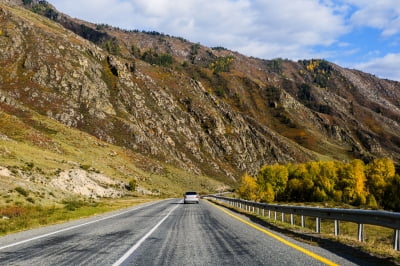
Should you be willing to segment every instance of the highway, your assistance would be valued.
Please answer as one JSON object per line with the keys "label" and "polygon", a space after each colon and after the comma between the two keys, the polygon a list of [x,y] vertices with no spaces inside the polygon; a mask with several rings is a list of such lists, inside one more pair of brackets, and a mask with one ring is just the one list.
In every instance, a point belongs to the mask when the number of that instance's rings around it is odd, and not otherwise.
{"label": "highway", "polygon": [[350,254],[329,251],[317,246],[294,240],[250,221],[245,217],[203,200],[198,204],[183,204],[181,199],[170,199],[141,205],[108,214],[62,224],[49,226],[6,236],[0,238],[0,265],[190,265],[318,265],[376,265],[377,261],[363,260],[359,257],[353,258]]}

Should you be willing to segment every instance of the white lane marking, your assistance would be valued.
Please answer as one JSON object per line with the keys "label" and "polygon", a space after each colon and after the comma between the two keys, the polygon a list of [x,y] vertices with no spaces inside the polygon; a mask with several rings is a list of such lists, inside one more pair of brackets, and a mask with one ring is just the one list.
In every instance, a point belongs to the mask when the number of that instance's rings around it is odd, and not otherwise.
{"label": "white lane marking", "polygon": [[88,225],[119,216],[127,213],[151,206],[159,202],[159,201],[146,205],[137,207],[137,208],[132,209],[110,216],[99,219],[85,223],[73,226],[59,230],[53,232],[38,236],[28,239],[11,244],[4,246],[0,247],[0,251],[7,248],[12,247],[29,242],[46,237],[70,230]]}
{"label": "white lane marking", "polygon": [[[144,236],[133,246],[117,261],[111,266],[119,266],[134,253],[147,238],[162,224],[171,214],[179,205],[176,205],[175,207],[171,209],[165,217],[158,223]],[[182,199],[178,204],[182,203],[183,201]]]}

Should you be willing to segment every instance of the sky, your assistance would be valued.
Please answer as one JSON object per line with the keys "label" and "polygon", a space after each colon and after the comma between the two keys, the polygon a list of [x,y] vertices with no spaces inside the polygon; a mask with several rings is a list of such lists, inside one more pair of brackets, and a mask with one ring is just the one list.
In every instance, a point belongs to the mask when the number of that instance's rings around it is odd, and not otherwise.
{"label": "sky", "polygon": [[230,0],[63,0],[47,0],[60,11],[73,17],[96,23],[104,23],[127,30],[154,31],[182,38],[210,47],[220,46],[250,56],[266,59],[280,58],[293,60],[318,58],[327,60],[344,67],[358,69],[383,78],[400,81],[400,0]]}

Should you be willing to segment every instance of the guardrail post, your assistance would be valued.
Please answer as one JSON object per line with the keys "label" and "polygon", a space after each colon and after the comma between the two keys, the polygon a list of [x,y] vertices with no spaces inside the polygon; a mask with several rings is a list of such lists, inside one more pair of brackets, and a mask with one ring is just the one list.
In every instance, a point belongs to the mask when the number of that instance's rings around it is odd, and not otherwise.
{"label": "guardrail post", "polygon": [[[262,208],[263,217],[268,209],[268,218],[272,220],[272,212],[274,212],[274,218],[276,222],[277,220],[278,211],[282,216],[282,221],[285,222],[285,213],[290,213],[290,221],[293,226],[295,223],[295,219],[294,215],[300,215],[301,219],[301,227],[306,227],[307,217],[315,217],[316,221],[316,232],[321,234],[321,219],[334,220],[334,233],[337,237],[340,233],[340,221],[346,221],[356,223],[358,226],[358,241],[362,242],[366,241],[364,225],[369,224],[386,227],[387,228],[393,228],[394,232],[393,241],[393,249],[400,252],[400,214],[392,212],[382,211],[354,210],[335,209],[321,210],[318,208],[287,206],[283,205],[283,207],[277,206],[270,204],[259,204],[255,202],[239,199],[230,199],[213,195],[210,195],[209,198],[213,198],[219,202],[225,202],[234,206],[239,206],[242,210],[255,212],[255,207],[257,207],[257,213],[260,214]],[[302,212],[307,211],[304,213],[296,213],[296,211]]]}
{"label": "guardrail post", "polygon": [[363,242],[364,240],[364,224],[358,224],[358,240],[359,242]]}
{"label": "guardrail post", "polygon": [[320,233],[321,231],[321,218],[317,217],[316,218],[316,233]]}
{"label": "guardrail post", "polygon": [[399,251],[400,249],[400,229],[395,229],[394,232],[394,241],[393,246],[394,250]]}
{"label": "guardrail post", "polygon": [[335,236],[339,236],[340,232],[340,221],[338,220],[334,220],[334,234]]}

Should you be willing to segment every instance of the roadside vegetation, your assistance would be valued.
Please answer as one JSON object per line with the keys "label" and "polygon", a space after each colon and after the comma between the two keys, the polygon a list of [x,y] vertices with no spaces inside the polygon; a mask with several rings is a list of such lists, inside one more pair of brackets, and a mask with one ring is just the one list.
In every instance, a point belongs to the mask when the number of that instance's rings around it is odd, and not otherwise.
{"label": "roadside vegetation", "polygon": [[266,202],[271,202],[275,201],[284,202],[332,202],[339,205],[345,204],[357,207],[377,209],[382,208],[387,210],[400,211],[400,176],[396,174],[394,162],[388,158],[381,158],[374,160],[367,164],[360,160],[355,159],[349,162],[332,161],[318,162],[311,162],[299,164],[273,165],[266,165],[260,169],[256,177],[245,174],[242,178],[237,192],[238,192],[241,198],[255,201]]}
{"label": "roadside vegetation", "polygon": [[[134,205],[145,201],[169,197],[180,197],[185,190],[196,190],[204,194],[215,191],[222,183],[205,176],[196,175],[170,165],[164,164],[131,151],[102,141],[90,135],[28,110],[23,111],[8,108],[8,112],[0,111],[0,235],[27,229],[89,216]],[[71,186],[67,190],[51,185],[53,179],[59,177],[61,173],[69,170],[83,171],[89,174],[98,174],[114,181],[116,185],[105,183],[99,183],[100,188],[111,188],[121,191],[120,199],[116,198],[81,197],[71,191]]]}
{"label": "roadside vegetation", "polygon": [[0,236],[20,231],[34,228],[46,225],[59,223],[100,214],[115,210],[129,207],[157,199],[154,197],[150,197],[115,199],[90,200],[82,198],[73,198],[65,199],[60,203],[55,203],[52,205],[47,206],[41,205],[30,205],[26,204],[22,205],[14,205],[0,206]]}

